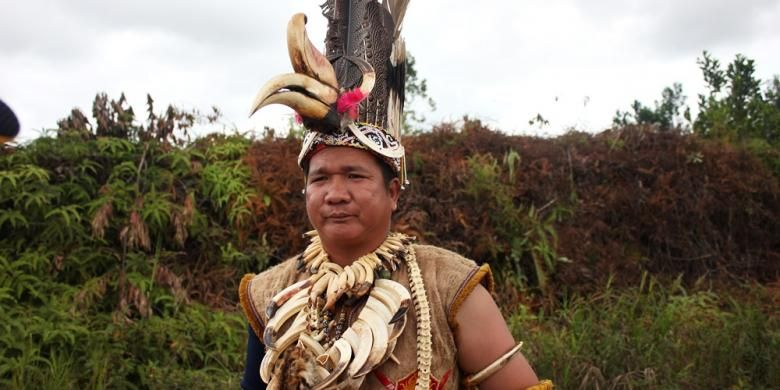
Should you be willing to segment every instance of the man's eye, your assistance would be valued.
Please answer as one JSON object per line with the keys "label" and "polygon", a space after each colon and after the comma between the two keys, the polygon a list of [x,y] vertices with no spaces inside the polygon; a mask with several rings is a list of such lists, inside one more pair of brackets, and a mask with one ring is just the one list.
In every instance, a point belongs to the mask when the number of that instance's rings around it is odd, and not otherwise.
{"label": "man's eye", "polygon": [[316,182],[323,181],[325,179],[324,176],[319,176],[315,177],[312,177],[310,180],[311,183]]}
{"label": "man's eye", "polygon": [[347,176],[351,179],[360,179],[365,178],[365,176],[358,174],[354,174],[354,173]]}

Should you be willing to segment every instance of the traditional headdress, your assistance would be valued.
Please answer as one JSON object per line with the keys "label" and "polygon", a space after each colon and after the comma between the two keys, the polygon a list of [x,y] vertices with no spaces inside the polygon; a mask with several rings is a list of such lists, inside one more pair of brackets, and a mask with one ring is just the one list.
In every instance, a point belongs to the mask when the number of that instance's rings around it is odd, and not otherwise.
{"label": "traditional headdress", "polygon": [[[302,384],[318,389],[333,388],[359,388],[369,372],[393,357],[394,348],[405,327],[408,309],[414,305],[417,329],[417,389],[428,389],[432,356],[430,311],[419,266],[411,244],[413,239],[397,233],[390,234],[379,248],[344,267],[331,262],[315,232],[310,232],[311,243],[298,258],[298,271],[309,275],[275,294],[266,310],[267,320],[262,335],[266,351],[260,369],[260,376],[270,387],[296,388]],[[399,28],[410,0],[327,0],[321,7],[327,20],[326,55],[321,54],[308,39],[305,28],[306,16],[298,13],[291,18],[287,31],[288,50],[294,73],[276,76],[263,86],[252,104],[251,113],[269,104],[284,104],[294,109],[307,129],[297,163],[303,168],[314,154],[327,146],[346,146],[369,151],[386,163],[400,179],[402,186],[406,184],[404,149],[399,140],[404,99],[405,51]],[[409,272],[410,290],[397,282],[380,276],[397,270],[403,263]],[[365,302],[352,322],[345,315],[359,302]],[[241,291],[250,291],[249,280],[246,285]]]}
{"label": "traditional headdress", "polygon": [[400,135],[404,97],[405,65],[406,59],[404,42],[400,36],[400,28],[409,0],[327,0],[321,7],[328,22],[325,55],[321,54],[308,39],[305,28],[306,18],[304,14],[295,14],[288,24],[287,37],[289,55],[295,73],[285,74],[274,77],[261,88],[252,105],[251,114],[269,104],[284,104],[294,109],[307,129],[297,163],[303,168],[314,153],[326,146],[347,146],[370,151],[389,165],[405,186],[406,182],[404,149],[400,141]]}

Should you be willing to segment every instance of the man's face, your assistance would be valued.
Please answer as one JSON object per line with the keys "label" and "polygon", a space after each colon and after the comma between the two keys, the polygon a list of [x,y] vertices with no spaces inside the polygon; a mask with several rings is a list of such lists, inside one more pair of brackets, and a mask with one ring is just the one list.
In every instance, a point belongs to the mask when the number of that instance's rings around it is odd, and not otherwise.
{"label": "man's face", "polygon": [[391,181],[389,188],[385,186],[381,168],[375,158],[369,152],[349,147],[327,147],[313,156],[310,161],[308,176],[306,182],[306,205],[308,217],[324,242],[339,245],[357,246],[381,243],[388,231],[392,212],[396,209],[400,188],[398,178]]}

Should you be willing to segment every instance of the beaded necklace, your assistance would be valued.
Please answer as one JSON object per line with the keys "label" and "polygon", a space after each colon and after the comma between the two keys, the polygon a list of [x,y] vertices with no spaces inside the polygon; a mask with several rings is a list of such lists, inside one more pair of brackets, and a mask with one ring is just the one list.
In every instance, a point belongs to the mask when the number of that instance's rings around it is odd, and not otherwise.
{"label": "beaded necklace", "polygon": [[[428,390],[432,355],[430,309],[412,243],[414,239],[399,233],[391,233],[377,249],[359,258],[349,265],[342,267],[330,261],[315,230],[306,233],[312,242],[297,259],[297,270],[311,275],[285,288],[273,297],[266,310],[269,319],[263,335],[266,352],[260,371],[261,377],[272,388],[277,385],[285,360],[282,356],[290,350],[301,348],[295,355],[308,359],[314,358],[317,364],[298,364],[304,368],[300,374],[304,381],[315,389],[325,389],[337,384],[357,389],[368,373],[389,359],[396,361],[393,352],[398,338],[404,330],[409,306],[413,301],[417,318],[417,356],[419,373],[416,388]],[[389,278],[403,263],[407,266],[411,292],[402,285]],[[351,321],[356,312],[358,317]]]}

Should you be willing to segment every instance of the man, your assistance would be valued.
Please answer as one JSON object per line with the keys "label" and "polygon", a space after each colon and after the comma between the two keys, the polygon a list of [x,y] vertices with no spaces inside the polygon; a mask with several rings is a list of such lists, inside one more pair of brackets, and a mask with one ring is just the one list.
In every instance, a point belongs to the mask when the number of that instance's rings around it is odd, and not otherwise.
{"label": "man", "polygon": [[242,281],[238,296],[250,324],[247,366],[242,386],[246,388],[275,388],[421,389],[456,388],[460,386],[499,389],[551,388],[549,381],[541,384],[516,345],[491,295],[492,277],[489,269],[441,248],[414,244],[414,238],[390,231],[390,221],[406,180],[403,147],[399,141],[398,127],[403,100],[403,45],[398,36],[406,2],[380,3],[365,1],[324,3],[323,12],[329,21],[327,59],[316,51],[306,37],[304,15],[294,15],[288,26],[288,47],[295,74],[274,78],[260,91],[253,106],[253,112],[267,104],[280,103],[294,107],[308,129],[298,161],[305,174],[306,211],[314,230],[308,233],[311,243],[301,254],[257,275],[246,275]]}

